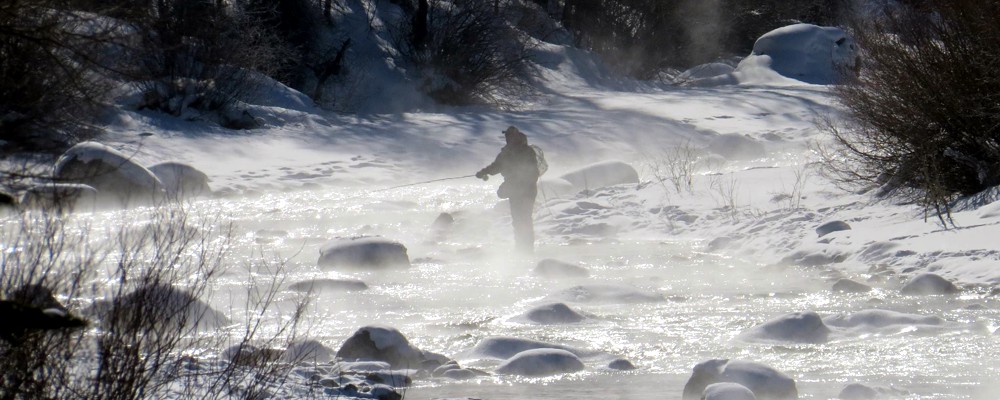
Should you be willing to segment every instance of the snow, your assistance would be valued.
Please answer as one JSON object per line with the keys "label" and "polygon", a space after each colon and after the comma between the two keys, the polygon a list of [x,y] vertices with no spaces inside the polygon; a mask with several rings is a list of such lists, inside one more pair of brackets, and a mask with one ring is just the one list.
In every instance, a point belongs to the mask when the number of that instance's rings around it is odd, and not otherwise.
{"label": "snow", "polygon": [[498,366],[496,370],[498,374],[533,376],[534,377],[576,372],[584,369],[584,364],[576,355],[566,350],[544,348],[524,351],[516,354]]}
{"label": "snow", "polygon": [[[850,43],[834,45],[844,31],[801,25],[773,32],[731,73],[693,80],[681,88],[650,83],[614,81],[587,52],[543,43],[536,47],[538,77],[548,94],[510,112],[472,108],[429,108],[423,112],[399,109],[397,103],[380,106],[375,96],[360,107],[385,113],[335,113],[318,109],[302,94],[274,83],[249,108],[263,127],[236,133],[195,121],[183,121],[149,111],[122,110],[109,120],[104,144],[146,165],[167,161],[182,162],[207,174],[217,192],[235,199],[254,199],[265,212],[276,210],[314,221],[329,237],[306,237],[304,243],[321,243],[351,228],[341,227],[321,209],[280,210],[286,198],[326,192],[350,209],[373,192],[390,189],[397,199],[363,205],[384,208],[384,220],[364,223],[371,230],[390,230],[421,223],[395,211],[422,208],[432,213],[462,211],[490,222],[464,227],[459,217],[451,228],[458,235],[471,232],[496,241],[485,248],[453,248],[446,242],[428,257],[484,257],[498,252],[510,238],[505,206],[492,194],[496,183],[459,179],[424,189],[419,199],[394,186],[469,175],[489,163],[503,143],[496,132],[514,124],[545,152],[549,165],[534,218],[541,249],[562,250],[568,264],[585,258],[577,253],[589,243],[684,242],[724,264],[735,258],[766,270],[730,271],[730,275],[761,275],[761,271],[792,275],[815,270],[861,281],[878,277],[862,301],[881,301],[912,277],[930,271],[966,289],[963,295],[991,301],[983,294],[1000,283],[1000,256],[995,239],[1000,231],[1000,202],[987,201],[978,208],[958,209],[952,216],[956,226],[947,229],[913,205],[874,200],[868,194],[843,192],[819,174],[811,145],[828,143],[829,138],[814,125],[817,116],[841,117],[828,88],[837,65],[851,65]],[[641,311],[644,302],[664,302],[675,288],[650,284],[641,288],[592,282],[557,291],[576,282],[553,286],[552,282],[528,284],[551,289],[549,298],[513,299],[466,298],[471,307],[482,302],[523,306],[536,302],[564,302],[598,307],[624,303]],[[853,313],[822,317],[835,338],[894,333],[904,329],[948,326],[958,335],[971,335],[969,325],[940,322],[955,315],[915,314],[861,308],[845,293]],[[501,338],[480,341],[466,357],[506,360],[527,349],[560,349],[586,360],[591,351],[576,349],[565,337]],[[356,300],[359,314],[374,301],[395,301],[388,293],[409,288],[399,275],[372,275],[372,289]],[[424,315],[433,332],[451,332],[466,323],[483,333],[496,323],[488,313],[460,321],[437,322],[435,315]],[[378,76],[400,73],[382,58],[368,69],[353,90],[375,90]],[[378,347],[410,346],[394,328],[368,328]],[[801,309],[774,310],[775,315],[745,317],[744,329]],[[674,176],[653,166],[688,164],[693,168],[688,176]],[[770,379],[788,378],[775,370],[753,364],[747,370]],[[732,288],[745,295],[778,292],[772,285]],[[419,96],[402,85],[384,96],[399,96],[400,104]],[[834,220],[849,224],[851,229],[828,232],[821,227]],[[438,339],[417,339],[422,348],[443,348]],[[655,342],[648,353],[670,353],[669,346]],[[399,237],[409,248],[427,238]],[[674,186],[670,178],[690,178],[690,185]],[[690,149],[690,159],[679,158],[673,149]],[[382,49],[365,47],[351,51],[377,53]],[[933,308],[941,305],[916,300],[919,307]],[[610,317],[581,323],[610,324]],[[738,371],[741,364],[729,361],[727,371]],[[641,314],[625,318],[641,326]],[[834,281],[812,289],[828,291]],[[614,265],[601,265],[594,271],[614,269]],[[779,359],[786,350],[773,351]]]}

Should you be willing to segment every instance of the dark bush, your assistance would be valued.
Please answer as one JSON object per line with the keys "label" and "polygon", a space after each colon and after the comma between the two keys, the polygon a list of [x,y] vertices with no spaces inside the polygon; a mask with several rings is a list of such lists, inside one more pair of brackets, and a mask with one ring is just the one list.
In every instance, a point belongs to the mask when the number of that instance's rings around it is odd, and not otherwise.
{"label": "dark bush", "polygon": [[911,201],[936,211],[938,216],[948,216],[950,201],[959,196],[968,196],[1000,183],[1000,51],[1000,27],[995,17],[1000,14],[1000,0],[955,0],[944,2],[924,2],[920,7],[900,6],[883,9],[876,19],[856,22],[852,31],[862,51],[862,73],[856,83],[833,90],[846,109],[849,120],[846,126],[828,126],[840,147],[827,156],[828,171],[842,183],[881,187],[879,194]]}
{"label": "dark bush", "polygon": [[511,25],[502,17],[506,8],[491,0],[458,0],[450,2],[432,0],[426,3],[426,22],[421,16],[423,7],[419,5],[406,26],[400,27],[397,37],[406,39],[398,42],[405,58],[417,68],[421,89],[438,103],[454,105],[483,104],[507,105],[506,95],[524,88],[525,64],[527,54],[525,45]]}

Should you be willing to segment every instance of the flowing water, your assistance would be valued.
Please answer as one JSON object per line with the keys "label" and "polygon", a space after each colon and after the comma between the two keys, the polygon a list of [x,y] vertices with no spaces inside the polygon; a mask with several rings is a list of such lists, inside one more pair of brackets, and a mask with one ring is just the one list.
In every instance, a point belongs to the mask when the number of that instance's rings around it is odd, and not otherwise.
{"label": "flowing water", "polygon": [[[881,289],[867,294],[840,294],[829,291],[831,282],[821,269],[773,268],[705,251],[701,242],[651,234],[623,235],[616,241],[548,236],[545,226],[536,226],[540,243],[533,257],[513,254],[506,208],[496,205],[494,194],[478,186],[426,186],[383,192],[314,191],[266,194],[252,198],[203,200],[192,205],[192,212],[232,218],[238,229],[229,272],[214,283],[213,305],[238,314],[235,298],[245,291],[247,272],[266,278],[271,269],[251,266],[256,258],[285,259],[285,283],[315,278],[360,279],[371,287],[364,292],[320,293],[309,306],[302,329],[334,350],[359,327],[375,323],[394,326],[419,348],[455,357],[465,366],[492,371],[499,361],[462,358],[461,353],[488,336],[509,336],[555,343],[596,351],[583,372],[544,378],[498,376],[469,381],[419,379],[405,391],[408,399],[467,397],[487,399],[678,399],[694,364],[716,357],[757,361],[785,372],[796,380],[801,398],[833,399],[844,386],[854,382],[907,390],[911,399],[991,399],[1000,397],[1000,340],[989,333],[1000,321],[998,302],[983,295],[916,298]],[[744,330],[786,313],[812,310],[824,315],[853,312],[873,307],[940,317],[960,323],[957,328],[928,331],[900,327],[899,331],[835,336],[824,344],[752,344],[736,339]],[[410,269],[380,272],[330,271],[317,268],[318,250],[328,239],[360,235],[380,235],[406,244],[413,265]],[[516,317],[564,288],[589,284],[624,285],[662,297],[662,302],[569,302],[570,307],[590,317],[582,323],[537,326]],[[542,258],[553,258],[587,267],[592,274],[589,278],[547,279],[533,275],[532,270]],[[441,211],[455,211],[456,224],[445,233],[431,231],[431,224]],[[638,367],[631,372],[606,369],[609,360],[621,357]],[[281,300],[291,302],[297,295],[283,292]]]}

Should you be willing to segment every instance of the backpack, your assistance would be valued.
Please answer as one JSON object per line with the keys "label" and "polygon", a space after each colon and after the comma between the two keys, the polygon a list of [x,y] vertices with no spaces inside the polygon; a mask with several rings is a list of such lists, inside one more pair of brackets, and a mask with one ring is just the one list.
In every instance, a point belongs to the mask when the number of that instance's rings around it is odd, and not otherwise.
{"label": "backpack", "polygon": [[538,146],[534,145],[529,145],[534,151],[536,160],[536,164],[538,171],[538,176],[542,175],[548,170],[548,165],[544,157],[544,153]]}

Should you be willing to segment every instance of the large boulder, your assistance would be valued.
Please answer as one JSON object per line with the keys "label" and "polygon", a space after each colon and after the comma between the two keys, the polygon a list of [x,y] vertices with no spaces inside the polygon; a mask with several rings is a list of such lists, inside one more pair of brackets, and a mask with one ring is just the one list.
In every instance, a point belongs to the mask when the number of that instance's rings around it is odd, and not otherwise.
{"label": "large boulder", "polygon": [[68,149],[57,161],[53,169],[53,177],[62,182],[86,184],[96,189],[102,201],[108,201],[123,206],[152,203],[162,200],[165,190],[161,181],[149,170],[138,163],[132,158],[108,146],[94,142],[83,142]]}
{"label": "large boulder", "polygon": [[769,399],[775,400],[798,399],[798,394],[795,381],[783,373],[763,364],[753,362],[722,359],[713,359],[698,364],[694,367],[692,376],[685,385],[682,396],[683,400],[699,400],[705,389],[711,384],[723,382],[737,383],[751,390],[757,398],[762,400]]}
{"label": "large boulder", "polygon": [[843,81],[845,72],[854,70],[858,66],[858,48],[852,38],[842,29],[835,27],[824,27],[808,24],[795,24],[773,30],[763,35],[755,42],[751,54],[737,65],[736,72],[749,72],[750,67],[765,65],[781,76],[812,84],[836,84]]}
{"label": "large boulder", "polygon": [[924,273],[914,277],[901,288],[901,293],[907,295],[937,295],[952,294],[960,292],[959,288],[951,282],[938,275],[931,273]]}
{"label": "large boulder", "polygon": [[382,361],[390,364],[393,368],[408,369],[420,369],[432,371],[439,366],[449,361],[445,356],[423,351],[410,344],[406,337],[395,328],[379,325],[370,325],[358,329],[352,336],[348,338],[337,352],[336,357],[348,361]]}
{"label": "large boulder", "polygon": [[754,342],[781,342],[804,343],[822,343],[827,342],[830,330],[817,313],[809,311],[793,313],[782,316],[755,327],[751,328],[740,335],[741,339]]}
{"label": "large boulder", "polygon": [[516,354],[499,365],[496,370],[497,374],[529,376],[534,377],[547,376],[580,371],[584,369],[584,364],[576,355],[566,350],[546,348],[527,350]]}
{"label": "large boulder", "polygon": [[26,208],[64,211],[68,212],[75,211],[91,211],[98,205],[98,191],[92,187],[84,184],[60,183],[46,183],[30,187],[22,194],[21,205]]}
{"label": "large boulder", "polygon": [[540,180],[538,184],[539,188],[540,198],[544,199],[561,198],[573,195],[581,191],[597,189],[622,184],[639,183],[638,172],[630,165],[621,161],[605,161],[586,166],[567,173],[556,178]]}
{"label": "large boulder", "polygon": [[410,262],[406,247],[400,243],[376,237],[364,237],[362,238],[351,238],[334,240],[323,246],[320,251],[319,266],[325,268],[348,268],[382,270],[386,269],[409,268]]}
{"label": "large boulder", "polygon": [[164,162],[149,167],[149,169],[162,183],[168,196],[172,198],[184,198],[201,196],[211,194],[211,190],[208,183],[209,179],[205,173],[193,167],[186,164],[175,162]]}

